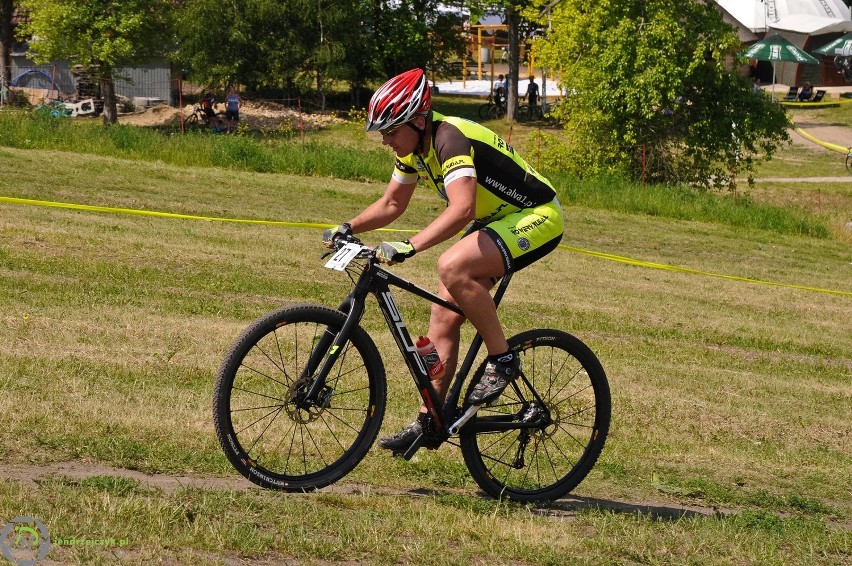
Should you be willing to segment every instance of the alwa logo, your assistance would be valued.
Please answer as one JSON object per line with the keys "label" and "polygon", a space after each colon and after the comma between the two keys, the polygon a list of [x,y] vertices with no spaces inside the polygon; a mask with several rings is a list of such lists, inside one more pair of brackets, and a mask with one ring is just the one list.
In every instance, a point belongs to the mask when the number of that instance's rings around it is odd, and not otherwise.
{"label": "alwa logo", "polygon": [[0,536],[0,548],[4,557],[17,566],[32,566],[43,560],[50,550],[51,543],[48,531],[43,522],[31,517],[17,517],[5,525]]}

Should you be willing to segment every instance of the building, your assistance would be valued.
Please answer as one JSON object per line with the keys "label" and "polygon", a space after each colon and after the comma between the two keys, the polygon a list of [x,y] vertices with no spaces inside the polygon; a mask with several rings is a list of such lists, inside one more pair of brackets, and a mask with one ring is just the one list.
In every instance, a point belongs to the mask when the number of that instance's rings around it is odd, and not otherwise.
{"label": "building", "polygon": [[[743,42],[749,44],[774,33],[779,33],[799,47],[810,53],[847,32],[852,32],[852,13],[842,0],[713,0],[721,11],[725,20],[736,27]],[[845,82],[835,66],[833,57],[814,56],[821,60],[821,65],[801,65],[793,63],[776,63],[776,81],[783,84],[798,85],[806,81],[815,85],[830,86],[843,86]],[[772,65],[767,62],[758,62],[754,68],[754,72],[762,82],[772,82]]]}

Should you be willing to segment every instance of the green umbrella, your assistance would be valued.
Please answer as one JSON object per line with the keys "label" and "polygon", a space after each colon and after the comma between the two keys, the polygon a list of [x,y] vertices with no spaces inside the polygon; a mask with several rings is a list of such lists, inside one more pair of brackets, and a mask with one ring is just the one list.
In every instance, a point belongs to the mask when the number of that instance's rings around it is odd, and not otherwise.
{"label": "green umbrella", "polygon": [[814,52],[823,55],[848,56],[852,56],[852,31],[840,37],[818,49]]}
{"label": "green umbrella", "polygon": [[775,61],[782,61],[809,64],[819,64],[818,60],[789,41],[779,34],[776,33],[753,44],[741,55],[747,58],[763,61],[768,61],[772,62],[773,68],[773,82],[772,97],[774,101],[775,74]]}

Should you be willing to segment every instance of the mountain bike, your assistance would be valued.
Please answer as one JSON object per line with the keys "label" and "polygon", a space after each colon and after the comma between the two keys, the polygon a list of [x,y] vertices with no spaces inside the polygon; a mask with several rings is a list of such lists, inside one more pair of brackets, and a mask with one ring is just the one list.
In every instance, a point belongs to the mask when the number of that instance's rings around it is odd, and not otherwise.
{"label": "mountain bike", "polygon": [[[463,315],[457,306],[380,266],[372,248],[363,246],[356,237],[338,239],[325,268],[348,274],[354,288],[337,308],[308,304],[286,307],[265,314],[249,325],[232,344],[219,370],[213,393],[213,417],[217,437],[231,465],[250,481],[265,488],[292,491],[316,490],[339,480],[356,467],[374,443],[385,415],[387,386],[383,360],[371,336],[360,324],[368,295],[373,295],[428,412],[422,435],[398,455],[408,460],[422,447],[434,449],[446,442],[459,446],[470,475],[489,496],[527,502],[553,501],[567,494],[586,477],[600,455],[608,433],[611,410],[610,391],[604,369],[592,351],[577,338],[561,330],[537,329],[520,333],[507,341],[523,362],[518,376],[492,405],[470,406],[465,400],[485,370],[484,359],[471,374],[483,339],[476,333],[444,401],[440,402],[390,289],[394,287]],[[503,276],[493,295],[498,306],[513,274]]]}
{"label": "mountain bike", "polygon": [[479,107],[478,112],[480,119],[496,119],[504,117],[507,110],[505,97],[496,96],[492,94],[488,96],[488,101]]}
{"label": "mountain bike", "polygon": [[516,116],[517,120],[521,122],[540,120],[544,118],[543,110],[540,105],[536,104],[531,105],[527,104],[521,104],[517,106]]}
{"label": "mountain bike", "polygon": [[218,115],[211,117],[203,110],[200,104],[194,104],[192,113],[187,116],[184,120],[184,127],[185,131],[192,131],[197,132],[209,129],[216,133],[221,133],[224,129],[222,122],[222,118]]}

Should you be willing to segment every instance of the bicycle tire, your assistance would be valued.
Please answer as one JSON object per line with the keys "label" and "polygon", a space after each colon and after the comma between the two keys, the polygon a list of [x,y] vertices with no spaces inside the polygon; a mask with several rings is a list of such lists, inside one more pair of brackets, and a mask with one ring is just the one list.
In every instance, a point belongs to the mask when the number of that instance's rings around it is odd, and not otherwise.
{"label": "bicycle tire", "polygon": [[494,105],[489,108],[488,115],[488,119],[497,119],[502,118],[505,114],[505,108],[498,105]]}
{"label": "bicycle tire", "polygon": [[[607,437],[611,415],[610,390],[604,370],[594,353],[577,338],[562,331],[539,329],[519,334],[509,340],[510,347],[522,357],[522,379],[520,375],[491,407],[483,406],[472,421],[460,430],[460,444],[466,466],[476,483],[490,496],[524,502],[554,501],[572,491],[590,472],[602,451]],[[520,451],[523,430],[516,429],[498,432],[476,432],[472,425],[478,420],[496,416],[517,423],[531,405],[528,401],[534,399],[530,387],[534,388],[553,421],[546,427],[531,429],[524,451]],[[474,375],[468,388],[468,395],[484,371],[484,361]]]}
{"label": "bicycle tire", "polygon": [[200,128],[198,115],[194,113],[184,119],[184,131],[196,131]]}
{"label": "bicycle tire", "polygon": [[536,105],[528,109],[529,120],[532,121],[543,120],[544,118],[541,106]]}
{"label": "bicycle tire", "polygon": [[494,106],[490,103],[486,103],[479,106],[478,110],[478,114],[480,119],[484,120],[489,118],[490,109]]}
{"label": "bicycle tire", "polygon": [[301,305],[276,310],[257,319],[233,343],[218,372],[213,395],[213,418],[217,437],[229,461],[245,478],[262,487],[287,491],[309,491],[329,485],[349,473],[365,456],[375,440],[381,425],[386,406],[386,378],[383,363],[374,342],[361,327],[357,327],[328,376],[325,389],[321,392],[322,406],[301,409],[293,402],[295,395],[307,388],[298,382],[303,367],[319,340],[328,331],[336,334],[344,323],[345,315],[338,311],[315,305]]}

